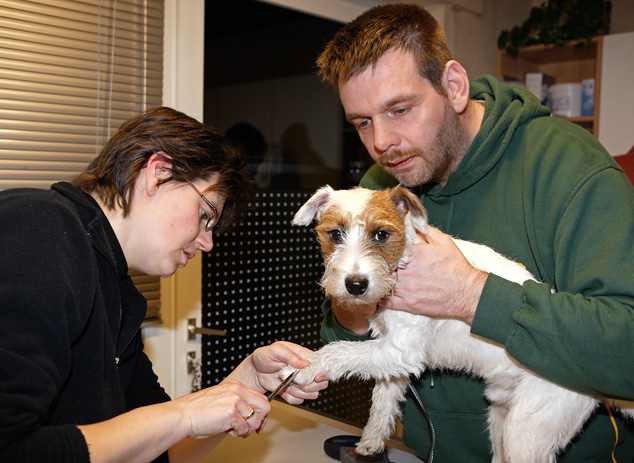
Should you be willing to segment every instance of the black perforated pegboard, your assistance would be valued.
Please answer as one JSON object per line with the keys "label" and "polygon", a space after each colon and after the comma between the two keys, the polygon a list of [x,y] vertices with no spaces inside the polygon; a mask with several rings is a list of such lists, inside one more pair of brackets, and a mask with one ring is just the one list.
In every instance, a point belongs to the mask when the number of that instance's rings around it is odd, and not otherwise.
{"label": "black perforated pegboard", "polygon": [[[255,209],[240,229],[227,234],[214,236],[214,250],[203,257],[203,326],[227,330],[227,337],[203,336],[202,370],[203,386],[210,386],[218,383],[249,354],[258,347],[280,340],[291,341],[314,350],[321,346],[319,331],[322,318],[321,307],[323,296],[318,284],[323,270],[323,263],[313,231],[307,227],[291,227],[291,221],[295,213],[313,192],[307,191],[262,191],[258,195]],[[364,425],[367,420],[371,397],[370,384],[352,380],[333,384],[315,401],[304,403],[310,408],[359,425]]]}

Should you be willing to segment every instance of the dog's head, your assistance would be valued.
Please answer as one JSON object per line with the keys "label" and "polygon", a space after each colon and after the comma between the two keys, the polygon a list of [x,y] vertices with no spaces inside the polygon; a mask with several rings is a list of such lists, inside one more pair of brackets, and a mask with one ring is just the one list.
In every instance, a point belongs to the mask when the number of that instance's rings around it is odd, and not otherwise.
{"label": "dog's head", "polygon": [[317,233],[326,268],[321,283],[327,295],[352,303],[374,303],[390,292],[394,284],[393,272],[399,265],[403,265],[409,260],[409,247],[414,241],[417,232],[427,234],[427,214],[417,197],[405,188],[397,187],[386,190],[372,190],[361,188],[346,190],[334,190],[329,185],[319,189],[297,212],[293,220],[293,225],[309,225],[316,219],[318,223],[315,229]]}

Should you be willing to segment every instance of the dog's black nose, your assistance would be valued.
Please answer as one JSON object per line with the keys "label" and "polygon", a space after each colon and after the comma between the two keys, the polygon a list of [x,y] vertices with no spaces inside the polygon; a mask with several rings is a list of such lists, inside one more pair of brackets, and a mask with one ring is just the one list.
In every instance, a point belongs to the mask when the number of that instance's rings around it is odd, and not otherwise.
{"label": "dog's black nose", "polygon": [[353,275],[345,278],[345,285],[347,290],[351,295],[356,296],[360,296],[364,294],[367,289],[368,285],[368,279],[362,276],[357,275]]}

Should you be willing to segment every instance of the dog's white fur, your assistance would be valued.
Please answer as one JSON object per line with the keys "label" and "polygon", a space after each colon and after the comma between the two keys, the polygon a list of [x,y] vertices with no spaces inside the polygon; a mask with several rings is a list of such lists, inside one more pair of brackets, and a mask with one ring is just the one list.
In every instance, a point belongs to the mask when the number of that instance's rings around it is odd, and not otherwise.
{"label": "dog's white fur", "polygon": [[[294,382],[307,385],[318,372],[328,372],[332,381],[351,376],[376,380],[369,419],[356,450],[363,455],[383,451],[385,441],[391,437],[410,375],[418,376],[428,367],[460,370],[482,377],[486,384],[485,395],[490,400],[489,425],[494,463],[553,463],[557,453],[569,443],[602,400],[568,390],[543,379],[525,369],[510,357],[502,346],[471,334],[468,324],[452,319],[434,319],[405,312],[379,309],[371,322],[370,328],[374,338],[365,342],[340,341],[326,345],[311,356],[311,365],[300,372]],[[317,218],[319,236],[326,263],[322,285],[327,295],[352,304],[376,302],[390,292],[394,284],[393,270],[406,265],[409,259],[409,246],[418,240],[417,235],[427,233],[427,214],[416,196],[401,187],[382,192],[360,188],[336,191],[327,185],[318,190],[295,215],[293,225],[309,225]],[[534,278],[527,270],[483,245],[455,239],[457,246],[474,267],[520,284]],[[387,242],[397,230],[404,231],[406,245],[396,262],[386,262],[385,257],[399,244]],[[345,282],[366,278],[369,285],[363,294],[350,295]],[[627,415],[634,418],[634,403],[608,401]],[[388,231],[388,239],[378,242],[387,235],[376,233],[381,230]],[[284,378],[292,369],[288,368],[279,373]]]}

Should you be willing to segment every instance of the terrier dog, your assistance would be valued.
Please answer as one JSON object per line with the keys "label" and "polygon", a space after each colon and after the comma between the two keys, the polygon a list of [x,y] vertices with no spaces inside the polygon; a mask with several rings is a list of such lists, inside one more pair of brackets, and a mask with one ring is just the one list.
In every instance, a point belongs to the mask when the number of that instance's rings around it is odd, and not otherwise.
{"label": "terrier dog", "polygon": [[[580,394],[551,383],[526,370],[510,357],[502,346],[473,335],[466,323],[453,319],[439,319],[379,308],[369,324],[373,339],[363,342],[334,341],[310,356],[311,365],[300,371],[294,382],[308,385],[318,372],[327,372],[332,381],[351,376],[375,380],[370,416],[356,450],[363,455],[381,452],[387,439],[391,437],[410,376],[418,376],[427,368],[456,369],[481,377],[485,383],[485,395],[491,403],[488,420],[494,463],[554,463],[557,454],[580,430],[602,399]],[[326,185],[318,190],[296,213],[292,224],[308,226],[317,218],[316,230],[325,262],[325,271],[321,284],[329,297],[351,305],[376,303],[390,292],[395,284],[394,271],[406,266],[410,258],[410,245],[421,241],[420,235],[428,232],[427,213],[416,196],[402,187],[381,191],[358,188],[336,191]],[[534,277],[522,266],[505,258],[488,247],[470,242],[454,239],[457,246],[474,267],[520,284]],[[634,403],[605,401],[630,417],[634,417]],[[293,372],[292,367],[280,371],[281,378]]]}

